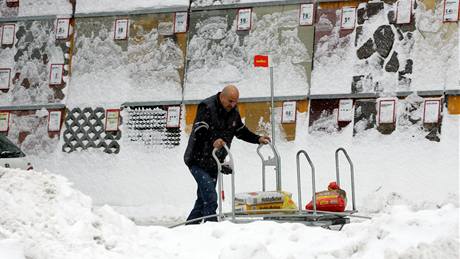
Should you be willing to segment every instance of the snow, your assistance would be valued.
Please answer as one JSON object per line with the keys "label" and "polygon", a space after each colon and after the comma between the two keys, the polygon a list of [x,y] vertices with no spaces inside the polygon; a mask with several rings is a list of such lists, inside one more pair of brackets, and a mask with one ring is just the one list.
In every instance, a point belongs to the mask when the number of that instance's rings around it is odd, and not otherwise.
{"label": "snow", "polygon": [[212,5],[216,6],[230,4],[242,4],[253,3],[270,2],[283,1],[281,0],[191,0],[192,2],[192,7],[212,6]]}
{"label": "snow", "polygon": [[72,6],[69,0],[20,0],[19,8],[11,8],[6,6],[6,0],[2,0],[0,3],[0,17],[16,17],[39,16],[49,16],[53,15],[64,16],[70,16],[72,13]]}
{"label": "snow", "polygon": [[[283,190],[293,192],[293,200],[297,202],[296,167],[295,155],[301,148],[308,152],[315,166],[317,191],[325,190],[329,182],[335,180],[334,153],[338,147],[345,147],[354,163],[356,203],[359,214],[372,216],[370,220],[355,218],[339,232],[294,223],[256,222],[241,225],[225,222],[179,227],[171,229],[165,227],[185,220],[194,203],[196,188],[195,181],[182,161],[188,138],[182,129],[180,145],[172,148],[150,147],[131,142],[126,134],[122,134],[120,154],[115,155],[93,150],[68,154],[61,151],[63,139],[48,138],[46,119],[47,111],[43,109],[29,115],[13,116],[9,136],[16,139],[22,129],[35,128],[22,144],[36,171],[0,168],[0,258],[12,259],[149,258],[228,258],[275,259],[326,258],[460,258],[459,164],[460,116],[443,113],[440,142],[428,141],[419,121],[413,124],[409,121],[420,119],[422,98],[414,94],[397,103],[398,114],[396,131],[384,136],[375,129],[359,130],[353,137],[353,124],[339,130],[335,123],[336,110],[308,128],[308,113],[297,113],[296,141],[285,142],[283,129],[277,124],[275,140],[282,159],[281,169]],[[190,41],[190,56],[192,60],[185,91],[186,99],[201,99],[217,92],[226,83],[236,83],[241,91],[241,97],[269,96],[268,70],[254,69],[240,55],[248,57],[256,53],[272,51],[271,59],[275,64],[275,95],[305,95],[308,88],[305,69],[297,64],[312,60],[299,38],[294,10],[256,17],[253,31],[245,38],[241,49],[235,30],[225,31],[226,18],[209,18]],[[172,41],[166,40],[152,48],[148,43],[132,44],[118,44],[113,41],[113,22],[95,19],[87,21],[102,28],[92,35],[77,30],[76,52],[73,58],[73,74],[64,102],[69,107],[97,106],[118,107],[121,102],[181,99],[181,88],[177,70],[182,68],[184,55]],[[458,89],[458,23],[440,24],[439,4],[435,12],[416,8],[419,31],[415,31],[412,52],[408,52],[403,44],[395,45],[401,56],[408,55],[414,60],[413,89]],[[333,33],[322,40],[316,51],[317,57],[312,77],[312,93],[349,93],[352,73],[357,69],[353,44],[354,33],[339,39],[336,25],[323,18],[319,26],[332,26]],[[261,164],[254,145],[235,140],[232,147],[236,168],[236,192],[261,191]],[[127,11],[141,8],[187,6],[184,0],[158,1],[79,1],[78,12]],[[25,73],[41,82],[38,87],[46,88],[47,68],[26,60],[12,61],[17,49],[7,49],[0,51],[0,67],[25,66]],[[31,44],[44,44],[52,62],[63,63],[63,51],[55,46],[53,33],[47,34],[34,28],[32,32],[41,40]],[[312,196],[309,166],[302,159],[302,208]],[[351,195],[349,166],[341,155],[340,171],[342,187]],[[383,22],[381,13],[368,22],[363,35],[369,35]],[[30,102],[25,92],[2,95],[2,104],[13,98],[26,103]],[[155,28],[141,35],[151,42],[159,37],[160,32]],[[267,172],[267,189],[275,189],[274,176],[270,168]],[[225,177],[224,189],[228,198],[230,190],[230,177]],[[222,41],[211,48],[202,48],[211,39]],[[273,41],[282,23],[284,32],[277,34],[283,41]],[[224,212],[230,210],[230,198],[223,203]],[[46,100],[48,92],[35,96],[38,101]],[[400,87],[389,84],[385,91],[396,91]],[[371,66],[361,66],[370,72],[379,75]],[[393,79],[384,75],[380,79],[385,82]],[[281,112],[279,108],[275,112],[279,122]],[[120,116],[125,119],[128,115],[125,109]],[[447,49],[436,47],[444,43]],[[269,33],[259,29],[264,26]],[[223,56],[219,51],[229,51]]]}
{"label": "snow", "polygon": [[19,11],[18,16],[35,16],[56,15],[72,15],[72,6],[69,0],[20,0]]}
{"label": "snow", "polygon": [[0,255],[9,256],[1,258],[13,259],[34,258],[38,259],[71,258],[169,258],[280,258],[455,258],[459,257],[458,224],[459,208],[451,204],[441,205],[437,208],[414,209],[404,204],[389,204],[370,220],[360,220],[348,225],[340,232],[306,226],[297,223],[285,224],[270,222],[257,222],[239,225],[228,222],[212,223],[196,226],[184,226],[171,229],[160,226],[138,226],[108,206],[92,209],[91,198],[75,190],[64,177],[49,173],[29,172],[12,169],[0,169],[0,204],[4,210],[1,216],[0,234],[3,238],[0,242]]}
{"label": "snow", "polygon": [[126,12],[134,10],[147,9],[156,9],[170,7],[189,7],[189,0],[132,0],[128,1],[122,0],[100,0],[96,1],[90,0],[78,0],[76,6],[76,13],[89,13],[102,12],[119,11]]}
{"label": "snow", "polygon": [[[15,24],[15,32],[14,47],[8,48],[0,49],[0,67],[5,68],[11,68],[11,78],[13,78],[17,72],[20,72],[19,80],[11,81],[10,90],[6,93],[0,93],[0,105],[10,105],[55,103],[59,103],[61,100],[55,96],[55,93],[49,85],[50,69],[50,64],[64,64],[64,54],[63,47],[55,41],[54,19],[49,20],[33,21],[20,21]],[[26,78],[32,87],[28,88],[20,86]],[[44,55],[49,59],[44,65]],[[36,55],[35,51],[38,51],[38,57]],[[64,93],[68,90],[64,87]],[[19,39],[17,35],[21,35]]]}
{"label": "snow", "polygon": [[[357,58],[356,52],[360,46],[369,39],[377,28],[382,25],[389,24],[387,18],[388,12],[393,10],[393,5],[384,4],[384,9],[364,22],[362,33],[355,48],[354,44],[356,31],[340,38],[340,9],[336,10],[336,20],[335,25],[319,10],[319,21],[317,26],[332,29],[331,34],[320,39],[315,51],[314,69],[312,73],[312,85],[310,90],[311,94],[338,94],[351,93],[352,75],[372,75],[372,80],[368,80],[368,86],[364,88],[364,92],[373,92],[377,91],[370,83],[379,82],[379,91],[390,93],[401,91],[446,90],[459,89],[460,72],[458,52],[458,23],[442,23],[443,1],[436,1],[436,10],[427,10],[421,1],[415,10],[416,24],[417,29],[411,33],[411,37],[405,31],[403,40],[398,40],[398,32],[393,28],[395,39],[392,51],[386,60],[390,58],[393,52],[397,52],[401,71],[405,65],[407,59],[413,59],[413,73],[406,76],[412,80],[410,85],[398,83],[398,74],[385,71],[379,64],[380,60],[375,53],[365,61]],[[442,44],[443,48],[436,47]],[[335,76],[331,78],[331,74]]]}
{"label": "snow", "polygon": [[[177,43],[170,39],[160,40],[161,35],[157,28],[147,31],[140,30],[138,37],[144,39],[139,42],[131,37],[128,42],[118,43],[113,40],[114,28],[111,19],[97,18],[86,20],[82,18],[78,23],[79,29],[83,30],[77,36],[75,54],[73,58],[72,76],[70,84],[71,92],[66,101],[67,105],[73,107],[79,105],[95,106],[99,105],[108,106],[119,106],[122,102],[137,101],[181,100],[182,90],[179,69],[183,68],[183,54]],[[87,36],[83,31],[97,25],[96,35],[92,32]],[[157,43],[152,46],[152,42]]]}
{"label": "snow", "polygon": [[252,29],[244,38],[243,42],[236,30],[236,19],[230,22],[232,28],[228,29],[228,15],[204,17],[194,25],[195,32],[191,34],[188,50],[187,80],[184,89],[184,100],[191,100],[201,99],[213,94],[227,84],[232,83],[240,87],[240,98],[257,97],[270,97],[269,69],[254,68],[252,62],[254,55],[268,55],[270,64],[274,67],[275,96],[287,96],[306,95],[309,85],[307,75],[307,63],[311,63],[311,52],[306,45],[311,38],[301,41],[298,23],[298,10],[294,10],[261,15],[254,9],[252,14],[253,20]]}
{"label": "snow", "polygon": [[[110,155],[96,151],[68,153],[29,155],[37,171],[25,171],[0,168],[0,258],[16,259],[107,258],[290,258],[458,258],[460,249],[459,234],[459,138],[460,118],[456,115],[443,114],[443,126],[440,143],[425,140],[426,133],[404,124],[391,135],[382,135],[374,129],[364,131],[352,138],[352,125],[340,131],[328,133],[314,131],[307,133],[308,115],[300,112],[298,119],[296,140],[288,143],[282,140],[283,134],[277,126],[276,143],[282,158],[283,190],[291,191],[297,202],[295,155],[300,148],[308,151],[316,168],[317,190],[323,190],[335,177],[334,151],[341,146],[346,148],[355,166],[356,205],[360,215],[370,215],[372,220],[355,218],[339,232],[292,223],[257,222],[239,225],[228,222],[210,223],[197,226],[183,226],[172,229],[163,226],[183,221],[193,204],[196,183],[181,161],[188,135],[183,134],[180,146],[172,149],[148,148],[124,140],[120,155]],[[260,162],[255,151],[256,146],[235,139],[232,149],[236,165],[236,192],[260,191]],[[310,172],[306,162],[301,160],[303,207],[311,196]],[[349,169],[342,156],[340,171],[342,185],[350,196]],[[275,186],[270,168],[267,172],[269,190]],[[230,181],[226,176],[224,189],[229,197]],[[407,102],[418,102],[420,98],[414,95],[407,98]],[[230,209],[230,199],[224,201],[224,212]],[[46,112],[40,111],[35,116],[43,116]],[[280,119],[279,108],[275,118]],[[133,220],[145,226],[136,225]]]}

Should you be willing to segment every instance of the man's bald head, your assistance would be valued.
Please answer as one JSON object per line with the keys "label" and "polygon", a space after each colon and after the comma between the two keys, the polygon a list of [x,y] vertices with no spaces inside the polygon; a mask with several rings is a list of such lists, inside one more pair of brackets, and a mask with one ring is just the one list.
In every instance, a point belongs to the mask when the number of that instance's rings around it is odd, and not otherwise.
{"label": "man's bald head", "polygon": [[232,109],[237,105],[239,97],[239,92],[238,88],[234,85],[228,85],[223,88],[223,89],[220,95],[220,101],[222,105],[225,109],[226,111],[230,111]]}

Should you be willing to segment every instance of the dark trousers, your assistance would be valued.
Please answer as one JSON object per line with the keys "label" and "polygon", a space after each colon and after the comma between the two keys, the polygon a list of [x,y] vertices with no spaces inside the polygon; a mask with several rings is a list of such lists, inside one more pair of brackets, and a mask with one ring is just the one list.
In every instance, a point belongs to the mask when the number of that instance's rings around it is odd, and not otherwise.
{"label": "dark trousers", "polygon": [[[191,166],[190,170],[198,186],[197,191],[197,198],[195,202],[194,207],[191,212],[186,221],[206,216],[216,214],[217,206],[218,208],[217,199],[217,193],[215,188],[216,186],[217,179],[212,178],[206,171],[201,168],[197,166]],[[217,221],[217,217],[206,218],[205,221]],[[198,220],[187,224],[197,224],[201,223],[201,220]]]}

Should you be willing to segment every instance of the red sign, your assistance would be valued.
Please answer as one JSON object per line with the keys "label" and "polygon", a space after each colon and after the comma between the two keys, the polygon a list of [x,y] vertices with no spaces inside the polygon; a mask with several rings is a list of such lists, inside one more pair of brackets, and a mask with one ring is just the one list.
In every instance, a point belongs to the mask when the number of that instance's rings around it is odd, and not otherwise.
{"label": "red sign", "polygon": [[268,56],[259,55],[255,55],[254,58],[254,67],[269,67]]}

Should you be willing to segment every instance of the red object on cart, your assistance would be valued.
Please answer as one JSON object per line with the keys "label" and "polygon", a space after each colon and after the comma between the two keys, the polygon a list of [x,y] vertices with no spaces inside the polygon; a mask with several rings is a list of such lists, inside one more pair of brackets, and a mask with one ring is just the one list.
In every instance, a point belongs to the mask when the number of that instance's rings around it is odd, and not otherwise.
{"label": "red object on cart", "polygon": [[[346,196],[346,192],[339,187],[336,182],[331,182],[328,186],[328,190],[319,192],[316,193],[316,209],[321,211],[342,212],[345,210],[347,201]],[[311,201],[304,207],[308,210],[313,210],[313,201]]]}

